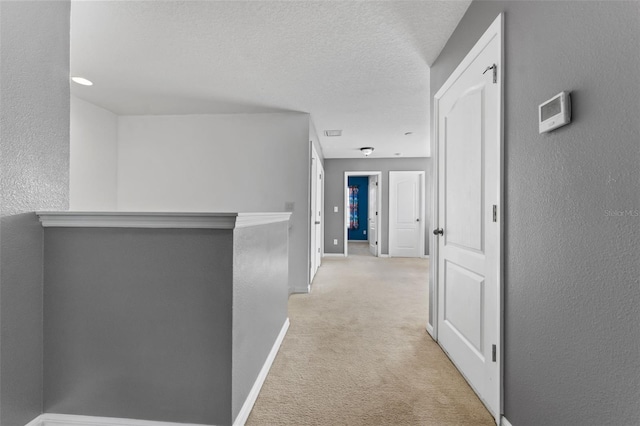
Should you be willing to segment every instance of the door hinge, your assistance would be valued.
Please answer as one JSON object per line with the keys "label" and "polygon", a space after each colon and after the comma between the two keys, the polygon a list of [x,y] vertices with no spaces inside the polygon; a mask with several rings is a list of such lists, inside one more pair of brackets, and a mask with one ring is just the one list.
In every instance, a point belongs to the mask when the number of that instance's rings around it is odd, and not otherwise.
{"label": "door hinge", "polygon": [[497,349],[495,344],[493,344],[492,347],[492,361],[495,362],[496,362],[496,351]]}
{"label": "door hinge", "polygon": [[378,182],[376,182],[375,185],[378,186]]}
{"label": "door hinge", "polygon": [[493,222],[497,222],[497,205],[493,205]]}
{"label": "door hinge", "polygon": [[489,66],[484,70],[483,75],[488,71],[491,70],[493,70],[493,82],[494,84],[497,83],[497,64],[492,64],[494,65]]}
{"label": "door hinge", "polygon": [[378,213],[377,210],[375,214],[377,217]]}
{"label": "door hinge", "polygon": [[375,245],[378,245],[378,241],[377,242],[376,240]]}

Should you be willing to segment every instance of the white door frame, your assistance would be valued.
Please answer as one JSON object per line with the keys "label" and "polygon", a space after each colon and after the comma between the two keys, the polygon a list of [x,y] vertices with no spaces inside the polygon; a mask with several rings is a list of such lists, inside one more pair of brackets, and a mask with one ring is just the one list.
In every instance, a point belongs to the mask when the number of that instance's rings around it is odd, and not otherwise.
{"label": "white door frame", "polygon": [[425,171],[389,171],[389,220],[388,224],[389,238],[389,257],[392,257],[391,252],[391,239],[392,234],[391,217],[391,193],[392,189],[391,182],[391,174],[414,173],[420,176],[419,200],[420,206],[419,210],[420,246],[420,258],[426,258],[425,249],[425,177]]}
{"label": "white door frame", "polygon": [[348,255],[348,234],[349,212],[349,202],[348,179],[351,176],[378,176],[377,199],[377,205],[378,213],[376,227],[377,225],[377,239],[378,243],[376,256],[381,257],[382,235],[380,228],[380,224],[382,223],[382,171],[344,171],[344,177],[343,187],[344,189],[344,198],[343,207],[344,211],[343,220],[343,228],[344,232],[343,241],[344,248],[343,253],[346,258]]}
{"label": "white door frame", "polygon": [[[501,54],[500,65],[497,70],[500,111],[498,115],[498,129],[500,140],[499,177],[497,223],[499,237],[498,248],[498,298],[497,305],[499,316],[497,335],[499,340],[499,350],[496,355],[499,369],[499,407],[496,419],[497,425],[501,424],[501,419],[504,409],[504,306],[504,277],[503,273],[504,253],[503,221],[504,155],[504,19],[502,12],[493,22],[434,96],[431,146],[433,170],[432,205],[432,224],[433,230],[439,228],[439,151],[438,147],[439,123],[439,102],[442,97],[490,41],[496,37],[500,40],[500,50]],[[427,330],[436,341],[438,341],[438,300],[439,295],[438,282],[439,270],[438,238],[430,233],[431,278],[433,293],[429,295],[432,314],[433,324],[427,324]]]}
{"label": "white door frame", "polygon": [[[322,261],[322,257],[324,252],[324,168],[321,162],[315,146],[311,142],[311,156],[309,201],[310,219],[309,264],[309,288]],[[316,226],[316,216],[315,211],[319,209],[320,213],[319,220],[320,224]],[[320,240],[318,241],[316,237],[317,233],[317,226],[320,226]],[[317,255],[316,250],[320,249],[320,256]],[[318,198],[320,198],[320,206],[317,206]],[[320,182],[318,182],[318,177],[319,173],[321,177]],[[320,197],[317,195],[320,190]]]}

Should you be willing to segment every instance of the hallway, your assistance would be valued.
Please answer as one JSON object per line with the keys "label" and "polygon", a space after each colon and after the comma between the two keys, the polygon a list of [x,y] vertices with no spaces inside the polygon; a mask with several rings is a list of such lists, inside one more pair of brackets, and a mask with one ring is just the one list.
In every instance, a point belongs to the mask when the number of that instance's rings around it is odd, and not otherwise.
{"label": "hallway", "polygon": [[491,416],[439,347],[425,331],[428,305],[427,281],[429,263],[426,259],[381,258],[357,255],[346,258],[325,258],[314,282],[311,294],[290,296],[289,313],[291,325],[247,423],[252,425],[495,425]]}
{"label": "hallway", "polygon": [[370,253],[369,243],[368,241],[348,241],[348,256],[360,256],[375,257]]}

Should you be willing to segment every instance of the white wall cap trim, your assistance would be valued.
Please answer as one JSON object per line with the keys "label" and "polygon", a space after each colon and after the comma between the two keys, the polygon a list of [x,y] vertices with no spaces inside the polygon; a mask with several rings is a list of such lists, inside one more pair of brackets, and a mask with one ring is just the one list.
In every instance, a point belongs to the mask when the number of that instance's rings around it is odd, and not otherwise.
{"label": "white wall cap trim", "polygon": [[501,418],[501,426],[512,426],[510,422],[503,416]]}
{"label": "white wall cap trim", "polygon": [[173,228],[206,229],[230,229],[289,221],[291,212],[275,213],[193,213],[171,212],[89,212],[67,211],[40,211],[36,212],[43,227],[89,227],[112,228]]}
{"label": "white wall cap trim", "polygon": [[282,213],[238,213],[236,221],[236,228],[240,228],[267,224],[281,222],[285,222],[289,220],[292,213],[290,212],[284,212]]}
{"label": "white wall cap trim", "polygon": [[157,421],[104,417],[45,413],[34,420],[34,423],[37,419],[39,426],[211,426],[209,425],[204,425],[188,423],[178,423]]}

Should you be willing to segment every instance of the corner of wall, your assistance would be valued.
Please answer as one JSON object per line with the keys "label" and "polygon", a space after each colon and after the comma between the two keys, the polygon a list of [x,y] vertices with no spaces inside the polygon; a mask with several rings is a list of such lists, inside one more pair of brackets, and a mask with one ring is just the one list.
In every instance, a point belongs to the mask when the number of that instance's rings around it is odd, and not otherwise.
{"label": "corner of wall", "polygon": [[2,43],[0,51],[0,73],[3,77],[0,92],[4,107],[0,110],[0,147],[2,154],[0,161],[0,194],[2,199],[0,277],[0,318],[2,325],[0,332],[0,354],[2,361],[0,368],[0,425],[24,425],[41,415],[43,404],[43,230],[33,211],[42,209],[67,210],[69,203],[69,129],[70,106],[69,83],[69,58],[70,0],[53,2],[0,2],[0,27]]}
{"label": "corner of wall", "polygon": [[315,147],[316,151],[320,158],[321,163],[324,165],[325,159],[324,153],[321,145],[317,129],[313,120],[313,118],[309,113],[309,138],[314,147]]}

